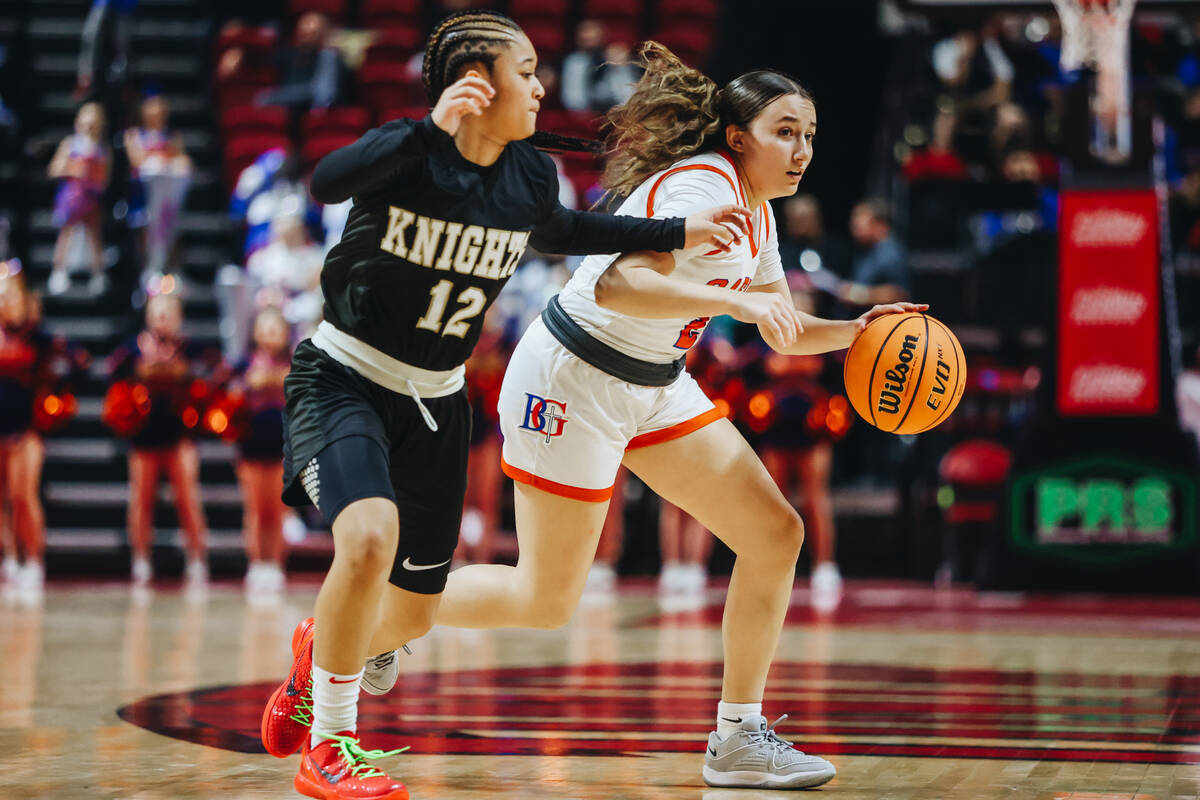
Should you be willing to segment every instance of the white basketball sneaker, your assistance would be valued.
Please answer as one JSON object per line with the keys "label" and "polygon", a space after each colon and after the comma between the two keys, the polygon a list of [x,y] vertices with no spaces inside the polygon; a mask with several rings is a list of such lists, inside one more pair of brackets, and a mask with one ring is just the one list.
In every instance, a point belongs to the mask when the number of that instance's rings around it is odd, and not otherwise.
{"label": "white basketball sneaker", "polygon": [[[366,660],[362,677],[360,679],[360,688],[367,693],[377,696],[387,694],[394,686],[398,678],[399,668],[397,656],[400,651],[392,650]],[[411,655],[413,651],[405,644],[402,648],[407,654]]]}
{"label": "white basketball sneaker", "polygon": [[815,787],[826,783],[836,775],[836,769],[831,763],[819,757],[805,754],[775,734],[774,729],[787,715],[782,716],[769,727],[763,715],[747,715],[742,718],[741,728],[722,740],[714,730],[710,735],[703,770],[704,781],[710,786],[732,788],[794,789]]}

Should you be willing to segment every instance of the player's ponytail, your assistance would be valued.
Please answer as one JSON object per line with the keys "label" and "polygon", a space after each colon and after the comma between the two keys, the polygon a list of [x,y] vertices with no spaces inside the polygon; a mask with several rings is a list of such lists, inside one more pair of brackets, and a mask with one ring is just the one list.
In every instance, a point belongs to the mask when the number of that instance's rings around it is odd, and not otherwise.
{"label": "player's ponytail", "polygon": [[651,175],[697,153],[724,146],[726,126],[747,127],[762,109],[783,95],[796,94],[811,103],[811,94],[794,78],[775,70],[757,70],[742,74],[721,89],[704,74],[686,65],[663,45],[650,41],[641,46],[640,54],[645,70],[628,101],[609,111],[607,118],[610,129],[607,141],[609,156],[601,184],[614,196],[625,197]]}
{"label": "player's ponytail", "polygon": [[704,74],[686,65],[667,48],[657,42],[649,41],[643,44],[639,53],[644,70],[629,99],[608,112],[607,121],[610,128],[607,139],[609,156],[602,180],[603,187],[616,196],[626,196],[650,175],[698,152],[721,130],[718,86]]}

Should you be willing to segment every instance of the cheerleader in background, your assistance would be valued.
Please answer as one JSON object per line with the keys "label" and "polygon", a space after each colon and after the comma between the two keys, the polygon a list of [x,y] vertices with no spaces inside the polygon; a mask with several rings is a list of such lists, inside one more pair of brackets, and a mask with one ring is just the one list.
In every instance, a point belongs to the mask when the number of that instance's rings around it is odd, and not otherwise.
{"label": "cheerleader in background", "polygon": [[[153,517],[160,474],[165,473],[172,486],[178,518],[183,531],[187,552],[186,579],[189,587],[202,587],[207,581],[207,530],[198,486],[199,458],[190,432],[200,423],[201,412],[195,406],[205,393],[196,376],[209,373],[192,369],[195,352],[182,337],[182,304],[177,294],[158,294],[151,297],[145,309],[145,329],[110,358],[110,374],[116,382],[106,398],[105,421],[131,443],[128,456],[130,495],[127,521],[133,555],[131,569],[134,584],[145,585],[152,579],[151,550],[153,535]],[[121,414],[122,403],[134,406],[128,414]]]}
{"label": "cheerleader in background", "polygon": [[192,168],[181,134],[168,131],[169,105],[162,95],[151,95],[142,102],[140,110],[141,126],[125,130],[124,143],[130,164],[134,202],[130,217],[132,226],[143,228],[144,272],[150,274],[167,271],[185,195],[189,185]]}
{"label": "cheerleader in background", "polygon": [[281,593],[285,587],[286,548],[283,529],[287,509],[280,496],[282,481],[284,381],[290,371],[292,330],[278,306],[265,306],[255,317],[253,327],[253,351],[238,368],[230,386],[241,412],[232,415],[238,447],[236,469],[244,504],[243,526],[246,554],[249,565],[245,578],[246,594]]}
{"label": "cheerleader in background", "polygon": [[48,284],[49,293],[55,295],[64,293],[70,285],[66,262],[69,243],[76,229],[82,229],[89,247],[92,275],[89,290],[94,295],[101,294],[107,286],[103,260],[101,197],[109,181],[111,158],[103,142],[105,122],[104,111],[98,103],[88,102],[79,109],[74,122],[75,133],[63,139],[48,167],[48,177],[61,180],[53,211],[53,222],[60,228],[53,254],[53,265]]}
{"label": "cheerleader in background", "polygon": [[[835,527],[830,487],[834,442],[845,436],[851,420],[847,398],[830,390],[840,384],[834,374],[840,362],[831,354],[783,356],[767,348],[759,348],[757,363],[748,364],[752,373],[759,370],[764,384],[760,390],[746,394],[741,415],[767,469],[786,497],[792,498],[797,487],[801,492],[801,509],[813,547],[812,604],[820,610],[830,610],[839,604],[842,592],[842,578],[835,559]],[[812,295],[800,290],[804,277],[793,271],[788,276],[797,308],[812,313]]]}
{"label": "cheerleader in background", "polygon": [[45,524],[39,493],[44,452],[41,434],[56,430],[69,421],[76,407],[74,397],[58,390],[88,366],[87,352],[70,347],[63,339],[50,337],[40,326],[40,305],[24,285],[18,260],[0,263],[0,448],[0,506],[7,504],[9,512],[4,515],[11,531],[11,551],[6,549],[6,574],[11,574],[14,587],[20,592],[40,594],[44,580]]}

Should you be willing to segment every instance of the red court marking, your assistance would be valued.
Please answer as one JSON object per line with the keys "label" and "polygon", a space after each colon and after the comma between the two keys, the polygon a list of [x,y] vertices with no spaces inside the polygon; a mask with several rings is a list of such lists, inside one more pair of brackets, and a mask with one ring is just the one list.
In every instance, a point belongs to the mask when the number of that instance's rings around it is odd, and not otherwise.
{"label": "red court marking", "polygon": [[[775,663],[770,678],[771,712],[791,715],[780,732],[816,754],[878,755],[1181,764],[1200,764],[1200,675],[1145,676],[979,669],[943,669],[866,664]],[[413,753],[517,755],[613,755],[661,752],[693,752],[708,733],[722,665],[714,662],[639,662],[405,674],[392,696],[362,698],[359,723],[372,748],[412,747]],[[262,752],[258,737],[260,715],[274,683],[204,689],[146,698],[118,710],[124,720],[161,734],[214,747],[245,752]]]}

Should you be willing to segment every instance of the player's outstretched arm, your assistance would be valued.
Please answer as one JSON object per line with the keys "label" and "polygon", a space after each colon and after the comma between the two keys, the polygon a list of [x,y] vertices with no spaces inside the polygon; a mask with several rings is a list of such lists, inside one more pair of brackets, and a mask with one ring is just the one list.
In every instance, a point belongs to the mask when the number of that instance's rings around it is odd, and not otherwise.
{"label": "player's outstretched arm", "polygon": [[[785,303],[798,316],[803,331],[789,341],[786,328],[779,321],[778,312],[774,317],[761,310],[762,319],[744,319],[735,315],[741,321],[756,323],[764,340],[773,350],[788,355],[813,355],[847,348],[870,321],[885,314],[910,312],[922,312],[928,309],[928,305],[908,302],[877,305],[857,318],[850,320],[828,320],[796,310],[786,281],[781,279],[772,283],[754,287],[744,295],[749,303],[753,303],[755,297],[770,298],[772,302]],[[758,301],[765,310],[768,304]]]}
{"label": "player's outstretched arm", "polygon": [[676,267],[672,253],[644,252],[626,253],[614,261],[598,279],[594,291],[597,304],[615,312],[645,319],[691,318],[732,313],[737,302],[739,293],[720,287],[686,282],[670,276]]}
{"label": "player's outstretched arm", "polygon": [[533,232],[531,243],[538,251],[574,255],[600,254],[641,251],[669,252],[673,250],[707,247],[723,251],[740,242],[743,235],[748,235],[750,212],[743,207],[731,205],[714,207],[683,218],[655,219],[565,209],[555,199],[549,213]]}

